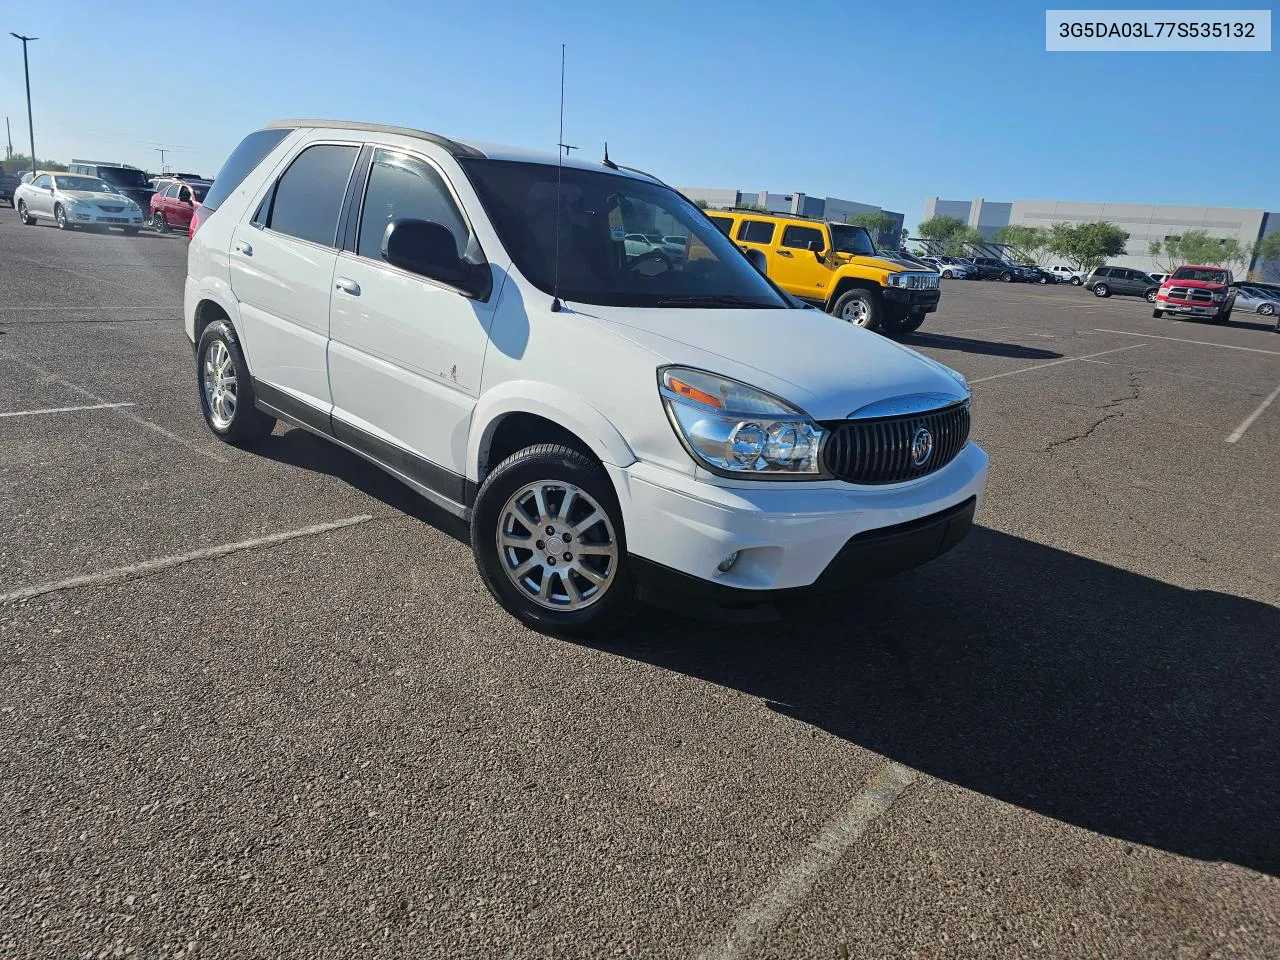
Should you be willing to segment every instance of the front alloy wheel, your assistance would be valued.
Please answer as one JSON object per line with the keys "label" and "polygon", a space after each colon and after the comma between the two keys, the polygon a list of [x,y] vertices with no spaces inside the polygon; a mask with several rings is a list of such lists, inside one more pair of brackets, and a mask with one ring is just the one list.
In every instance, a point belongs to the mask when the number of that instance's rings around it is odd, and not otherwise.
{"label": "front alloy wheel", "polygon": [[618,541],[606,511],[588,493],[573,485],[557,481],[541,480],[521,486],[505,503],[495,542],[508,580],[532,602],[549,610],[576,611],[598,602],[611,587],[618,567]]}
{"label": "front alloy wheel", "polygon": [[1151,303],[1155,303],[1157,294],[1157,290],[1148,290],[1144,295],[1147,302]]}
{"label": "front alloy wheel", "polygon": [[1275,315],[1276,311],[1275,305],[1271,303],[1263,303],[1258,309],[1258,314],[1265,316],[1270,316]]}
{"label": "front alloy wheel", "polygon": [[61,204],[57,204],[54,210],[54,216],[56,224],[59,229],[66,230],[70,229],[70,225],[64,208]]}
{"label": "front alloy wheel", "polygon": [[1096,285],[1093,289],[1095,296],[1103,299],[1109,295],[1109,289],[1106,284],[1100,284],[1102,283]]}

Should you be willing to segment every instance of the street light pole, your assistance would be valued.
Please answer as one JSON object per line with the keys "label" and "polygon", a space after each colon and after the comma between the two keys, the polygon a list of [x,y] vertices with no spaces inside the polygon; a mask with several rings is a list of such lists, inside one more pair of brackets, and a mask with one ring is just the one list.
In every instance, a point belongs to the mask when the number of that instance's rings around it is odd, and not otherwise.
{"label": "street light pole", "polygon": [[10,32],[12,36],[21,41],[23,45],[24,66],[29,126],[29,132],[31,152],[31,162],[33,178],[37,171],[37,164],[34,143],[34,131],[31,104],[31,100],[27,46],[29,42],[39,38],[25,36]]}
{"label": "street light pole", "polygon": [[166,149],[160,148],[155,148],[158,153],[160,153],[161,165],[161,172],[162,174],[167,172],[165,165],[165,153],[168,152]]}

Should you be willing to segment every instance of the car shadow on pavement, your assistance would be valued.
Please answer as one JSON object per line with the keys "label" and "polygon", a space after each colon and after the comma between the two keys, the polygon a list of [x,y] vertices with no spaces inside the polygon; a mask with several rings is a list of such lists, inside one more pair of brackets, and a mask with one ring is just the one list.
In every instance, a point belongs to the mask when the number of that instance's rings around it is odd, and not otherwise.
{"label": "car shadow on pavement", "polygon": [[967,338],[925,331],[917,331],[902,338],[905,344],[944,350],[952,350],[974,354],[1033,360],[1048,360],[1062,358],[1062,354],[1054,351],[1008,343]]}
{"label": "car shadow on pavement", "polygon": [[1211,591],[1189,590],[986,528],[977,528],[956,551],[925,567],[829,601],[801,603],[783,622],[760,628],[710,626],[648,611],[619,637],[599,648],[761,697],[772,709],[943,780],[1085,829],[1203,860],[1229,862],[1280,875],[1280,607]]}
{"label": "car shadow on pavement", "polygon": [[399,511],[465,543],[469,542],[468,524],[437,507],[399,480],[355,454],[299,428],[278,427],[276,432],[255,444],[249,452],[277,462],[331,476]]}

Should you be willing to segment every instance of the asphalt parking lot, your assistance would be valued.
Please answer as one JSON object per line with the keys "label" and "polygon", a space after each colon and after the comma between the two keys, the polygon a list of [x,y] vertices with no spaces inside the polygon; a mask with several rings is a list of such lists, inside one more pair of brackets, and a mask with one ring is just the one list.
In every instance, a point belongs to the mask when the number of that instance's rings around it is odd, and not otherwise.
{"label": "asphalt parking lot", "polygon": [[1278,957],[1280,939],[1280,336],[1240,315],[1227,327],[1155,319],[1141,299],[1097,300],[1079,288],[945,281],[942,308],[910,343],[965,373],[974,386],[976,438],[992,456],[992,476],[978,527],[956,551],[917,571],[763,623],[707,623],[652,609],[620,635],[585,645],[541,636],[514,624],[487,596],[456,525],[363,461],[283,425],[254,453],[219,445],[201,421],[180,314],[186,238],[25,229],[7,208],[0,221],[0,957],[644,957],[699,958]]}

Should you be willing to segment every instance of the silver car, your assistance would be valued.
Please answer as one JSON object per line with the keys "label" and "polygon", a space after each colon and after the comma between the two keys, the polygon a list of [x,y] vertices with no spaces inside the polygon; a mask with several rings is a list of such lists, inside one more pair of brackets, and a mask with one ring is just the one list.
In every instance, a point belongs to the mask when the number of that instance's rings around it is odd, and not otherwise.
{"label": "silver car", "polygon": [[97,178],[80,174],[41,172],[30,181],[15,188],[15,200],[21,222],[26,225],[34,225],[42,219],[52,220],[60,229],[121,227],[126,234],[137,234],[143,223],[143,212],[135,202],[104,181]]}
{"label": "silver car", "polygon": [[1246,284],[1241,284],[1236,287],[1236,297],[1233,310],[1237,309],[1270,317],[1280,313],[1280,290],[1267,288]]}

